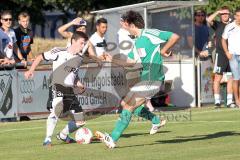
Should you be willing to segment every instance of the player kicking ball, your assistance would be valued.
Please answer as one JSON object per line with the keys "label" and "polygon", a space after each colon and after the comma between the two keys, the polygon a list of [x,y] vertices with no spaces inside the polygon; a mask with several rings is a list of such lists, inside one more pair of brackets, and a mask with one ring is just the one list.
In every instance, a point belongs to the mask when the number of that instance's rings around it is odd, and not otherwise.
{"label": "player kicking ball", "polygon": [[43,143],[44,146],[51,146],[52,142],[51,138],[59,118],[70,118],[70,120],[63,130],[57,134],[57,138],[67,143],[72,143],[76,141],[70,137],[69,134],[75,131],[79,128],[85,124],[83,112],[74,90],[77,88],[79,92],[84,92],[85,88],[77,76],[79,68],[82,63],[84,50],[87,47],[84,47],[86,43],[88,38],[86,34],[77,30],[73,35],[71,39],[71,45],[67,48],[54,48],[51,50],[43,53],[38,56],[33,63],[30,69],[24,73],[26,79],[32,78],[34,75],[34,71],[39,64],[42,60],[53,61],[52,85],[53,91],[53,97],[51,113],[48,117],[47,122],[46,133],[46,137]]}
{"label": "player kicking ball", "polygon": [[[132,11],[128,11],[124,16],[124,23],[126,23],[127,29],[131,35],[135,35],[136,38],[133,50],[129,53],[129,57],[127,60],[123,61],[119,59],[113,59],[110,55],[106,55],[106,60],[113,63],[126,67],[133,66],[137,63],[136,57],[140,57],[143,68],[140,75],[141,81],[132,87],[130,91],[122,101],[121,105],[123,109],[117,122],[111,134],[103,133],[99,131],[96,131],[95,134],[101,141],[105,143],[108,148],[115,148],[116,144],[123,132],[128,126],[130,122],[132,115],[133,114],[137,116],[142,117],[152,122],[152,127],[150,130],[150,134],[156,134],[160,127],[166,125],[166,120],[161,119],[156,115],[144,107],[145,100],[154,96],[160,89],[163,84],[165,76],[164,75],[162,61],[162,55],[169,56],[169,49],[178,41],[179,37],[177,34],[171,32],[156,30],[158,29],[144,29],[144,21],[142,17],[138,12]],[[159,44],[166,42],[166,43],[163,47]],[[133,56],[137,54],[139,56]]]}

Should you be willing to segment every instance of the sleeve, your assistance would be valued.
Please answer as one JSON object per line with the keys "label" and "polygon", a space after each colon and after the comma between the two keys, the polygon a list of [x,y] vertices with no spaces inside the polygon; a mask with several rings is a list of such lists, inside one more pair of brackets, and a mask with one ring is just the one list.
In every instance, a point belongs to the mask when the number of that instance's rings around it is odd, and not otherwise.
{"label": "sleeve", "polygon": [[17,41],[15,32],[13,30],[12,35],[13,44],[14,43],[18,42]]}
{"label": "sleeve", "polygon": [[213,23],[213,25],[211,25],[211,28],[216,31],[217,27],[218,29],[219,23],[219,22],[214,20]]}
{"label": "sleeve", "polygon": [[43,59],[47,61],[56,61],[58,58],[58,49],[57,48],[53,48],[52,50],[42,53]]}
{"label": "sleeve", "polygon": [[224,31],[222,35],[222,38],[227,39],[228,39],[228,37],[229,25],[227,25],[224,29]]}
{"label": "sleeve", "polygon": [[168,41],[171,37],[173,34],[173,32],[165,31],[161,31],[159,35],[159,38],[165,41]]}

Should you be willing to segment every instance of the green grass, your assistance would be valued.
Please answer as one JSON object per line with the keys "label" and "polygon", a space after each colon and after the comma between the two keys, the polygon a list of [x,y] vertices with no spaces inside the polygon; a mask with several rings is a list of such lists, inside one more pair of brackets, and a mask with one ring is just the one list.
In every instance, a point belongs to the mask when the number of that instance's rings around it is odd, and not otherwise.
{"label": "green grass", "polygon": [[[240,160],[240,109],[222,109],[216,110],[211,108],[191,109],[191,118],[185,118],[175,121],[171,120],[158,134],[152,135],[148,134],[151,124],[147,121],[137,121],[137,118],[134,118],[117,145],[119,146],[112,150],[107,149],[102,143],[96,142],[87,145],[71,144],[65,144],[53,138],[53,148],[45,148],[41,145],[45,134],[45,120],[36,120],[25,122],[0,123],[0,159],[3,160],[85,160],[83,159],[92,160],[150,160],[156,159],[157,160],[207,160]],[[110,132],[114,125],[118,115],[106,115],[93,120],[88,121],[87,125],[92,131],[97,130]],[[60,131],[65,125],[66,121],[59,121],[56,132]],[[181,111],[173,115],[182,115]]]}

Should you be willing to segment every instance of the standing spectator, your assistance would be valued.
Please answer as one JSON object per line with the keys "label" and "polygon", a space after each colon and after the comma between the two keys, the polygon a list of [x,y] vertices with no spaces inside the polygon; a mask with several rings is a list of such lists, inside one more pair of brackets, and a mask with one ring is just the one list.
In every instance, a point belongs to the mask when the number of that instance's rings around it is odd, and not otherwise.
{"label": "standing spectator", "polygon": [[5,49],[5,53],[6,57],[5,58],[1,60],[1,64],[15,64],[15,62],[13,52],[17,53],[17,55],[21,62],[22,63],[25,65],[26,65],[26,61],[21,54],[17,46],[16,41],[17,41],[16,38],[15,33],[13,29],[11,29],[12,23],[12,16],[11,11],[6,10],[1,13],[1,29],[9,38],[9,43],[7,44],[7,48]]}
{"label": "standing spectator", "polygon": [[[223,6],[217,11],[210,15],[207,19],[207,21],[211,27],[215,30],[216,42],[216,51],[214,69],[213,73],[214,72],[215,73],[213,86],[215,103],[215,107],[220,107],[220,101],[221,103],[220,96],[220,83],[223,77],[223,73],[230,72],[231,74],[231,70],[230,68],[228,59],[225,53],[224,52],[221,41],[222,37],[222,34],[226,25],[230,23],[230,10],[227,6]],[[227,106],[230,107],[234,107],[233,100],[233,92],[232,85],[233,81],[231,77],[227,82]],[[220,15],[220,21],[213,20],[218,16],[216,15],[218,15]]]}
{"label": "standing spectator", "polygon": [[233,92],[235,100],[236,105],[239,107],[240,107],[239,87],[240,73],[240,44],[239,46],[240,38],[240,8],[237,8],[235,12],[234,19],[235,19],[234,22],[231,23],[226,26],[223,33],[222,38],[222,46],[224,51],[226,55],[229,60],[230,65],[233,76]]}
{"label": "standing spectator", "polygon": [[31,49],[31,44],[33,44],[33,34],[30,28],[29,27],[30,16],[29,15],[27,12],[21,12],[18,17],[18,19],[19,27],[18,27],[14,30],[16,35],[17,43],[19,49],[23,58],[28,61],[28,60],[32,61],[33,59],[33,57]]}
{"label": "standing spectator", "polygon": [[71,26],[75,26],[76,27],[75,31],[80,31],[86,33],[86,29],[87,23],[86,21],[79,17],[78,17],[74,19],[70,22],[59,27],[58,30],[58,31],[60,34],[61,35],[65,38],[68,39],[67,47],[71,45],[71,38],[73,34],[72,32],[68,31],[67,31]]}
{"label": "standing spectator", "polygon": [[104,55],[106,52],[105,48],[107,47],[107,44],[104,36],[107,30],[107,20],[105,18],[101,18],[97,20],[96,27],[96,31],[90,38],[89,40],[91,47],[92,45],[95,51],[95,55],[91,55],[90,53],[90,57],[98,61],[105,60]]}
{"label": "standing spectator", "polygon": [[[194,14],[195,26],[195,52],[196,56],[201,56],[205,57],[206,56],[203,51],[205,47],[203,47],[207,44],[208,44],[209,37],[209,33],[208,26],[206,24],[206,15],[205,11],[201,10],[196,10]],[[190,32],[192,31],[189,28],[187,35],[188,35],[187,40],[188,40],[188,44],[191,48],[193,45],[193,41],[192,36]]]}

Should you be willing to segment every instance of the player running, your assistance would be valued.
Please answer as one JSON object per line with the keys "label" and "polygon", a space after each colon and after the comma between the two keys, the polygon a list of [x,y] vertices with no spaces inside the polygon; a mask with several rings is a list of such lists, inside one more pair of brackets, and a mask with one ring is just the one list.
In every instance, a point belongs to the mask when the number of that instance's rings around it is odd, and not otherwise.
{"label": "player running", "polygon": [[[136,38],[133,50],[129,53],[129,57],[127,60],[123,61],[119,59],[114,59],[109,55],[106,56],[106,60],[117,64],[125,67],[128,66],[134,66],[138,60],[134,57],[134,53],[137,53],[141,59],[141,63],[143,67],[141,74],[141,81],[131,88],[129,93],[126,96],[121,103],[123,109],[119,119],[117,122],[115,127],[110,135],[106,133],[104,134],[99,131],[96,131],[95,134],[101,141],[105,143],[108,148],[112,148],[116,147],[116,143],[119,139],[123,132],[128,126],[130,121],[133,114],[151,121],[152,123],[152,127],[149,134],[153,134],[157,133],[158,129],[166,124],[166,120],[162,120],[156,115],[145,108],[143,104],[145,103],[147,98],[150,98],[155,95],[159,91],[161,87],[165,77],[163,72],[162,59],[161,54],[165,56],[169,56],[170,54],[169,49],[178,41],[179,37],[177,34],[171,32],[156,30],[158,29],[144,29],[144,21],[142,17],[138,12],[132,11],[127,11],[125,21],[127,27],[125,28],[131,33],[129,34],[134,35],[138,38]],[[166,42],[164,46],[160,48],[160,44]]]}
{"label": "player running", "polygon": [[86,47],[84,48],[88,38],[86,34],[77,30],[73,35],[71,39],[71,45],[67,48],[54,48],[49,51],[43,53],[38,56],[37,57],[29,70],[25,72],[25,78],[28,79],[34,77],[34,71],[39,64],[42,60],[53,61],[53,69],[52,80],[53,96],[52,107],[51,112],[47,119],[46,136],[43,145],[46,146],[51,146],[51,138],[58,120],[58,118],[65,118],[70,115],[71,119],[65,127],[57,136],[57,138],[67,143],[72,143],[76,141],[68,136],[69,134],[75,131],[79,128],[85,124],[82,108],[77,98],[74,93],[73,89],[78,88],[80,92],[84,92],[85,88],[77,76],[78,70],[81,64],[83,59],[82,55]]}

